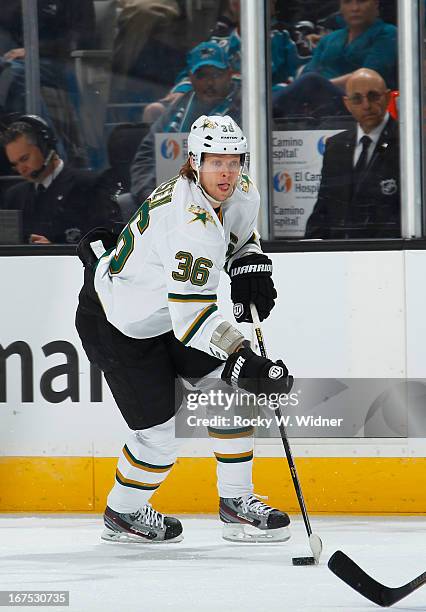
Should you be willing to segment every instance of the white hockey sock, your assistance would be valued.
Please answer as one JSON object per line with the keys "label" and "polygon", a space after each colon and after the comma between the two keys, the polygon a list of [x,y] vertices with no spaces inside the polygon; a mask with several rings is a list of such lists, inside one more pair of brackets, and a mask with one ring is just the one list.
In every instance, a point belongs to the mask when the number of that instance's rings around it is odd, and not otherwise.
{"label": "white hockey sock", "polygon": [[252,474],[253,456],[253,427],[243,427],[237,430],[230,430],[226,429],[222,430],[209,427],[208,430],[213,449],[217,462],[217,484],[219,496],[226,498],[233,498],[248,494],[253,492]]}
{"label": "white hockey sock", "polygon": [[114,487],[109,494],[107,503],[110,508],[121,513],[131,513],[144,506],[168,475],[175,461],[180,441],[175,439],[175,421],[174,417],[167,422],[145,430],[134,431],[126,442],[119,457]]}

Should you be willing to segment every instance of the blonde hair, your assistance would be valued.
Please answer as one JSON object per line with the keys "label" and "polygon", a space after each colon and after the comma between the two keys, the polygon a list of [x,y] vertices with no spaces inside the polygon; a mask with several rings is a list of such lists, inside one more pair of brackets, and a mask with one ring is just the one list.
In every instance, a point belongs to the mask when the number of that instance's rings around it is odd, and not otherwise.
{"label": "blonde hair", "polygon": [[190,158],[189,156],[187,160],[185,163],[181,168],[179,172],[179,175],[189,180],[189,181],[196,182],[196,173],[194,169],[192,168]]}

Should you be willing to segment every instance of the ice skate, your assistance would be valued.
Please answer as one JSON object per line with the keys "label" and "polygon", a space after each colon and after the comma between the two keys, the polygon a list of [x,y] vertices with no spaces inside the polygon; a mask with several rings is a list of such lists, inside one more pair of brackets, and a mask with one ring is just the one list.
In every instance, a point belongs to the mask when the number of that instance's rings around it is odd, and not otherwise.
{"label": "ice skate", "polygon": [[177,518],[165,516],[155,510],[149,503],[133,513],[120,513],[116,512],[107,506],[104,515],[105,529],[102,534],[101,538],[108,541],[121,542],[128,542],[151,543],[178,542],[183,539],[182,532],[182,524]]}
{"label": "ice skate", "polygon": [[249,494],[244,496],[236,498],[220,498],[219,514],[223,524],[223,538],[228,541],[245,542],[284,542],[290,538],[290,532],[288,527],[290,520],[287,514],[275,508],[270,507],[261,501],[253,494]]}

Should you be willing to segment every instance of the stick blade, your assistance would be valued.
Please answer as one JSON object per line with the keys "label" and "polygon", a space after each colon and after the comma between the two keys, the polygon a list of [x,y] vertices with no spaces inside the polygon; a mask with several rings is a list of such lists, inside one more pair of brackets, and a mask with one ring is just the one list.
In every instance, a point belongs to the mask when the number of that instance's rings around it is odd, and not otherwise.
{"label": "stick blade", "polygon": [[330,558],[328,564],[329,569],[339,578],[352,588],[366,598],[380,606],[385,607],[392,605],[383,601],[382,594],[383,586],[372,578],[344,553],[338,550]]}
{"label": "stick blade", "polygon": [[319,536],[313,533],[311,533],[309,537],[309,542],[312,553],[316,563],[317,564],[319,563],[319,559],[322,552],[323,547],[322,542]]}
{"label": "stick blade", "polygon": [[426,573],[419,576],[407,584],[400,587],[393,588],[383,585],[372,578],[344,553],[341,551],[336,551],[329,560],[328,567],[332,572],[349,586],[371,601],[382,607],[389,607],[402,599],[424,584],[426,583]]}

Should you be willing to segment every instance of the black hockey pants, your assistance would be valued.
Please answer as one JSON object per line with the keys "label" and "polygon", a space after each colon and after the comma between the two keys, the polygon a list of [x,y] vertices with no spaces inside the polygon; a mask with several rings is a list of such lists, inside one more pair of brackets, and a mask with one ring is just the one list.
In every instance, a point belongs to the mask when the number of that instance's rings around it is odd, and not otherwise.
{"label": "black hockey pants", "polygon": [[183,396],[183,388],[177,377],[197,379],[206,375],[224,363],[204,352],[184,346],[171,331],[154,338],[144,339],[136,339],[126,336],[108,322],[95,292],[93,284],[93,274],[90,268],[86,266],[84,285],[79,296],[79,304],[76,315],[76,327],[89,360],[103,371],[108,385],[121,412],[129,427],[134,430],[145,429],[165,422],[171,418],[180,406]]}

